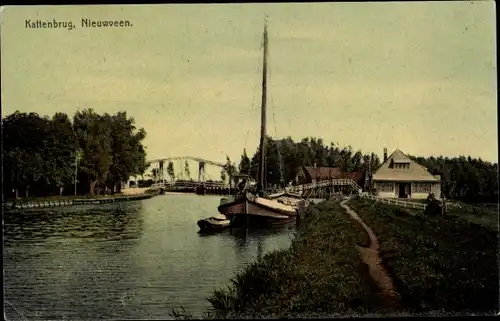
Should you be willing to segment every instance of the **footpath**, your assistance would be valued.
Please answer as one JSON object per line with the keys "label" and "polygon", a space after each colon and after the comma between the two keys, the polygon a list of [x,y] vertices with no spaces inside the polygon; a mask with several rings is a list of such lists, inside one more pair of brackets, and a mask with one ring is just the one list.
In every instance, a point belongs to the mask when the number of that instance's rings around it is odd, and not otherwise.
{"label": "footpath", "polygon": [[368,265],[370,275],[378,286],[384,298],[382,302],[391,307],[399,307],[401,298],[394,288],[393,282],[382,265],[379,253],[379,243],[376,236],[369,226],[365,224],[361,218],[346,204],[348,200],[341,201],[341,206],[345,209],[348,214],[361,225],[368,235],[370,240],[370,245],[367,247],[363,247],[356,245],[357,250],[360,252],[363,262]]}

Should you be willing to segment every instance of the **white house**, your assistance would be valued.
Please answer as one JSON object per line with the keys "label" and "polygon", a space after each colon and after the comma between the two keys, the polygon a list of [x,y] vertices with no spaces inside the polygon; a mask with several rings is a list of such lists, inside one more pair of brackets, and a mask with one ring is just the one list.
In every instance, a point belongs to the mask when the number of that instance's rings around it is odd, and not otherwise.
{"label": "white house", "polygon": [[373,187],[378,191],[378,196],[385,198],[395,198],[426,199],[431,191],[436,198],[441,198],[441,177],[430,173],[425,167],[420,165],[412,160],[400,150],[398,148],[387,158],[387,150],[384,148],[384,161],[380,167],[373,173]]}

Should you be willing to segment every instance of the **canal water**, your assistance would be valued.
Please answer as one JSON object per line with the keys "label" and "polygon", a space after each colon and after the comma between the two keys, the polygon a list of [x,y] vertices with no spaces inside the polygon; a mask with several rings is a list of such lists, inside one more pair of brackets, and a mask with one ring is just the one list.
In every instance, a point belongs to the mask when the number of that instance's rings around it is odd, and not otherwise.
{"label": "canal water", "polygon": [[141,201],[38,210],[33,209],[18,213],[4,213],[4,266],[5,312],[8,320],[157,319],[172,319],[169,314],[173,307],[185,306],[186,311],[199,318],[210,305],[206,299],[214,289],[230,284],[230,279],[250,262],[269,251],[288,247],[295,232],[295,225],[272,230],[226,231],[218,234],[203,236],[198,233],[196,220],[216,214],[220,197],[185,194],[168,194]]}

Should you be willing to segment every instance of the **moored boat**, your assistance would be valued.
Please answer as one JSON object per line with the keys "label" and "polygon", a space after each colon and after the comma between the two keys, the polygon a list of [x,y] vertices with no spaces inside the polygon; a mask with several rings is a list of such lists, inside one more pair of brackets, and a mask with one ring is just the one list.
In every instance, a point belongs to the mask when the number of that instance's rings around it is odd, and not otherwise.
{"label": "moored boat", "polygon": [[223,215],[217,215],[219,216],[205,218],[198,221],[197,223],[198,227],[199,225],[200,231],[211,231],[209,232],[222,230],[230,226],[231,221],[225,216]]}
{"label": "moored boat", "polygon": [[263,196],[266,194],[264,190],[265,180],[265,155],[266,146],[265,142],[266,132],[267,79],[267,66],[268,44],[267,21],[264,26],[263,43],[263,66],[261,116],[260,151],[260,158],[256,188],[250,186],[250,182],[245,179],[242,182],[240,191],[234,198],[223,198],[217,210],[231,220],[231,227],[248,226],[276,226],[292,222],[297,219],[299,209],[305,205],[299,200],[292,200],[291,195],[279,195],[275,197]]}

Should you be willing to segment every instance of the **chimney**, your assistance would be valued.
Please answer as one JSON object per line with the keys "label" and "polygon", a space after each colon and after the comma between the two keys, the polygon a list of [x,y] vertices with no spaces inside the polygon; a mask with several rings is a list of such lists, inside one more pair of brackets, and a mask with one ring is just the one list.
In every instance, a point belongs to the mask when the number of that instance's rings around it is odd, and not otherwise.
{"label": "chimney", "polygon": [[383,162],[387,161],[387,156],[388,158],[387,153],[387,148],[384,148],[383,151]]}

